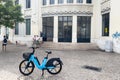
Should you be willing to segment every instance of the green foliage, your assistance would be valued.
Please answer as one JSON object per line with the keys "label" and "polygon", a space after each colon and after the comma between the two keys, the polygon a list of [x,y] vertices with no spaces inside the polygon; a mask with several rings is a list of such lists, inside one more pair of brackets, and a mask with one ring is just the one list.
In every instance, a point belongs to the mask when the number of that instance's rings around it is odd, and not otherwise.
{"label": "green foliage", "polygon": [[12,1],[10,0],[6,0],[5,4],[0,4],[0,25],[2,25],[6,27],[13,28],[14,28],[15,21],[16,22],[23,22],[24,20],[22,17],[21,9],[20,5],[14,5]]}

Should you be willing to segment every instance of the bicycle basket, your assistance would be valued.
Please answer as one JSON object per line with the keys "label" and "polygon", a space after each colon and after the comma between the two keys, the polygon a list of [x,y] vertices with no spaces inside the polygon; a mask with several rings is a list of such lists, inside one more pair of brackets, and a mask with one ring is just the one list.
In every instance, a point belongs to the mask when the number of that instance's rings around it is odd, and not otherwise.
{"label": "bicycle basket", "polygon": [[29,59],[32,54],[33,53],[23,53],[23,57],[25,60],[29,60]]}

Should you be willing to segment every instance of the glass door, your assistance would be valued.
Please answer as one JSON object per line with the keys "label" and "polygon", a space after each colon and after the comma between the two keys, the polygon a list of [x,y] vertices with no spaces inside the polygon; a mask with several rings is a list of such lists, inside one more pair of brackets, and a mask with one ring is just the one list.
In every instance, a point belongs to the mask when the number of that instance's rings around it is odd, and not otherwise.
{"label": "glass door", "polygon": [[90,35],[91,31],[90,33],[91,29],[91,17],[89,16],[79,16],[77,19],[77,42],[90,42]]}
{"label": "glass door", "polygon": [[72,42],[72,17],[70,16],[61,16],[60,18],[59,16],[58,25],[59,23],[58,28],[58,42]]}
{"label": "glass door", "polygon": [[54,29],[53,24],[53,20],[54,22],[53,17],[43,17],[43,34],[42,38],[43,36],[43,41],[53,41],[53,27]]}

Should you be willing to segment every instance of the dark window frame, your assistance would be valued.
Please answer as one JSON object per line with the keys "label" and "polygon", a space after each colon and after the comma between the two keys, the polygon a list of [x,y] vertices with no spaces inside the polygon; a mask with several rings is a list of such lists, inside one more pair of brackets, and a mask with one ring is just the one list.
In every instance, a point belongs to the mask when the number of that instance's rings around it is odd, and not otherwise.
{"label": "dark window frame", "polygon": [[55,0],[50,0],[50,4],[55,4]]}
{"label": "dark window frame", "polygon": [[[72,42],[72,31],[71,30],[72,30],[72,26],[73,26],[72,23],[73,22],[73,17],[72,16],[60,16],[58,17],[58,42]],[[67,35],[66,31],[68,27],[68,32],[71,31],[68,37],[65,36]],[[69,29],[71,29],[71,30],[69,30]],[[71,28],[70,28],[71,27]]]}
{"label": "dark window frame", "polygon": [[105,13],[107,14],[103,14],[102,17],[102,36],[109,36],[109,25],[110,19],[109,21],[110,15],[109,13]]}
{"label": "dark window frame", "polygon": [[31,35],[31,19],[29,18],[27,19],[26,20],[26,35]]}
{"label": "dark window frame", "polygon": [[90,42],[91,34],[91,16],[77,16],[77,42]]}
{"label": "dark window frame", "polygon": [[17,22],[15,22],[15,35],[19,35],[19,23]]}
{"label": "dark window frame", "polygon": [[31,8],[31,0],[26,0],[26,8]]}
{"label": "dark window frame", "polygon": [[42,20],[42,24],[43,26],[42,31],[43,31],[42,34],[43,32],[42,38],[43,36],[43,41],[53,41],[54,33],[54,17],[52,16],[50,17],[43,17]]}
{"label": "dark window frame", "polygon": [[67,3],[73,3],[73,0],[67,0]]}
{"label": "dark window frame", "polygon": [[45,0],[43,0],[43,5],[46,5],[47,3],[47,1]]}
{"label": "dark window frame", "polygon": [[86,3],[92,3],[92,0],[86,0]]}
{"label": "dark window frame", "polygon": [[83,0],[77,0],[77,3],[83,3]]}
{"label": "dark window frame", "polygon": [[58,0],[58,4],[63,4],[64,2],[64,0]]}

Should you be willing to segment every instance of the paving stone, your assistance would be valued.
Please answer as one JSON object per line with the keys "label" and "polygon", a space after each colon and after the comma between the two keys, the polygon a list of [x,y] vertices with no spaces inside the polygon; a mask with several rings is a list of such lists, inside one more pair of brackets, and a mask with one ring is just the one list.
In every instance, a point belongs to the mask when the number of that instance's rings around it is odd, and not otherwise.
{"label": "paving stone", "polygon": [[[63,66],[61,73],[57,75],[52,75],[45,71],[45,75],[44,78],[41,78],[41,70],[38,70],[36,67],[33,73],[29,76],[23,76],[19,71],[19,63],[23,60],[22,55],[25,52],[31,52],[32,50],[25,46],[10,44],[8,44],[7,47],[7,51],[0,51],[0,80],[120,80],[120,69],[119,71],[120,63],[120,54],[112,53],[108,53],[98,50],[58,50],[52,49],[52,54],[49,55],[49,58],[58,57],[60,57],[63,62],[64,65]],[[45,48],[40,48],[36,50],[35,55],[37,56],[41,64],[41,62],[45,55],[46,56],[45,50],[48,50]],[[101,68],[101,71],[96,71],[83,68],[85,65],[91,66],[99,68]]]}

